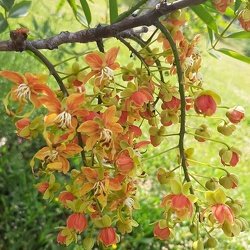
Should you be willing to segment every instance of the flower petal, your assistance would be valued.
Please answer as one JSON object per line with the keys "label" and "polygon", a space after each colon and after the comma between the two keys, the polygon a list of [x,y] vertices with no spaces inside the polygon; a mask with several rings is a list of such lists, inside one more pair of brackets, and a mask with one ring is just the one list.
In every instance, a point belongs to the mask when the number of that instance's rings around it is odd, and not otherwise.
{"label": "flower petal", "polygon": [[11,71],[3,70],[5,71],[0,71],[0,75],[13,82],[17,84],[21,84],[25,82],[24,78],[21,74]]}

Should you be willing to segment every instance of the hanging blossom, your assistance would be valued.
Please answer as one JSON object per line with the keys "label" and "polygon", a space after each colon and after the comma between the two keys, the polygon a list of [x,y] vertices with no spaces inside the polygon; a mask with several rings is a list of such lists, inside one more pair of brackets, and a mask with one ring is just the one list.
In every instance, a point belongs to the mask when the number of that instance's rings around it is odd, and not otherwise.
{"label": "hanging blossom", "polygon": [[86,179],[82,187],[81,187],[78,195],[80,196],[84,196],[90,192],[93,192],[93,201],[94,205],[97,199],[102,208],[106,207],[107,205],[108,200],[112,191],[116,191],[121,189],[122,187],[118,179],[115,176],[114,178],[108,177],[108,172],[104,172],[102,176],[100,173],[102,169],[99,170],[93,169],[89,167],[82,167],[81,169]]}
{"label": "hanging blossom", "polygon": [[34,159],[35,158],[39,159],[48,170],[62,172],[65,174],[69,171],[70,167],[70,165],[67,159],[69,157],[76,154],[80,153],[83,149],[78,145],[74,143],[67,143],[67,144],[61,140],[59,136],[56,136],[48,132],[44,132],[44,137],[48,145],[48,146],[44,147],[36,153],[30,163],[31,167],[33,168],[35,164]]}
{"label": "hanging blossom", "polygon": [[215,220],[221,225],[226,222],[227,222],[231,225],[234,223],[235,217],[233,210],[226,204],[226,195],[223,189],[222,188],[218,188],[214,191],[208,191],[205,193],[205,197],[207,202],[210,206],[202,212],[201,217],[202,220],[206,211],[212,211],[212,214]]}
{"label": "hanging blossom", "polygon": [[42,105],[50,111],[51,112],[47,114],[44,119],[45,125],[48,126],[56,125],[60,128],[64,130],[66,129],[71,131],[75,131],[76,127],[77,127],[78,123],[76,116],[78,116],[82,117],[87,115],[88,111],[80,107],[84,104],[85,97],[84,93],[73,93],[62,101],[56,98],[45,97],[41,97],[41,99]]}
{"label": "hanging blossom", "polygon": [[89,54],[85,56],[85,62],[88,64],[92,71],[88,73],[85,77],[83,81],[85,84],[91,77],[95,76],[95,80],[94,82],[95,86],[99,89],[103,89],[104,86],[108,85],[108,83],[114,79],[114,70],[119,69],[120,65],[115,60],[119,51],[119,47],[114,47],[109,50],[105,53],[104,53],[97,51]]}
{"label": "hanging blossom", "polygon": [[[121,125],[117,123],[118,119],[119,118],[115,116],[116,111],[116,107],[113,105],[106,109],[103,113],[98,116],[94,117],[93,120],[88,120],[82,123],[77,130],[77,131],[82,133],[87,136],[85,147],[86,151],[90,151],[98,142],[98,144],[102,150],[107,150],[111,149],[115,150],[114,147],[114,140],[115,136],[123,131],[123,129]],[[113,154],[115,153],[114,151]]]}
{"label": "hanging blossom", "polygon": [[183,221],[184,220],[191,217],[193,213],[193,203],[197,201],[197,197],[191,194],[188,194],[191,183],[186,183],[183,185],[178,181],[174,179],[172,180],[171,181],[171,189],[173,193],[173,194],[168,195],[162,200],[161,207],[164,207],[166,210],[166,214],[170,213],[168,212],[173,212],[179,219]]}
{"label": "hanging blossom", "polygon": [[7,106],[8,104],[8,98],[10,94],[10,96],[12,100],[17,102],[21,105],[23,105],[28,102],[28,100],[37,108],[41,106],[41,102],[39,96],[42,95],[48,96],[50,98],[55,97],[54,93],[45,83],[47,76],[42,74],[38,75],[34,75],[30,73],[26,73],[24,76],[21,74],[12,71],[8,71],[4,70],[6,71],[0,71],[0,75],[9,80],[15,83],[10,92],[7,96],[4,102],[7,112],[8,112]]}

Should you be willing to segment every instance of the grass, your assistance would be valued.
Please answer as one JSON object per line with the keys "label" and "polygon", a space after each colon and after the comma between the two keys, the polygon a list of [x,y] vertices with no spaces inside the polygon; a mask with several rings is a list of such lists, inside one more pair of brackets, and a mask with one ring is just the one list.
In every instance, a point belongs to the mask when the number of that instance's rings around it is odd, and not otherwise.
{"label": "grass", "polygon": [[[15,147],[1,147],[1,154],[5,156],[1,158],[1,170],[0,175],[5,185],[0,185],[1,190],[5,191],[10,201],[2,200],[2,204],[6,202],[3,213],[6,221],[4,225],[0,223],[0,232],[4,232],[3,227],[5,228],[5,237],[12,238],[17,231],[21,235],[23,228],[23,218],[27,220],[25,226],[28,230],[21,239],[24,249],[29,249],[25,241],[29,239],[29,235],[34,230],[36,235],[32,243],[36,249],[58,249],[53,243],[51,234],[55,225],[56,220],[62,219],[65,215],[58,212],[58,207],[47,204],[47,211],[43,207],[44,201],[40,201],[32,186],[34,181],[28,165],[30,155],[20,152],[19,147],[24,147],[24,152],[29,151],[31,147],[35,149],[41,145],[18,144],[15,135],[10,135],[14,128],[9,118],[4,115],[3,105],[1,103],[0,108],[1,116],[5,118],[1,119],[1,138],[7,137],[8,141],[16,141]],[[240,149],[243,154],[239,166],[229,170],[238,174],[240,179],[240,186],[231,192],[245,201],[243,215],[250,223],[250,211],[246,208],[250,207],[249,176],[248,166],[250,162],[249,149],[250,120],[249,116],[250,112],[249,101],[250,86],[249,82],[250,76],[249,65],[222,55],[220,61],[203,52],[203,62],[201,70],[204,75],[204,87],[216,91],[221,97],[225,106],[242,105],[246,111],[246,118],[235,132],[233,138],[226,138],[227,143]],[[180,241],[180,245],[176,247],[174,241],[160,243],[153,238],[152,231],[153,226],[148,224],[160,218],[162,212],[156,209],[160,203],[160,198],[167,194],[168,189],[164,190],[160,185],[155,183],[157,167],[173,168],[176,163],[176,152],[171,152],[145,162],[144,168],[149,176],[149,180],[141,182],[142,187],[139,191],[141,209],[135,212],[135,218],[141,225],[125,238],[119,249],[145,249],[149,246],[153,249],[167,248],[172,249],[185,249],[185,246],[190,246],[191,238],[187,225],[183,230],[177,231],[176,239]],[[19,19],[18,24],[29,27],[32,38],[52,36],[62,30],[76,31],[82,28],[76,21],[72,27],[72,12],[63,7],[58,13],[57,8],[60,1],[56,1],[49,9],[44,1],[35,1],[28,17],[24,19]],[[27,72],[46,72],[46,68],[37,60],[26,52],[20,53],[0,52],[1,69],[15,70],[22,73]],[[218,145],[209,142],[202,148],[199,143],[193,142],[189,146],[195,147],[195,157],[200,157],[205,161],[215,165],[219,164]],[[43,51],[48,58],[53,58],[53,62],[63,60],[80,50],[85,51],[93,45],[65,45],[60,47],[58,51]],[[231,239],[223,236],[220,245],[220,249],[246,249],[250,242],[248,235],[243,233],[239,237]],[[159,148],[149,147],[147,155],[153,155],[170,146],[173,142],[169,140]],[[4,97],[11,87],[5,84],[1,78],[0,83],[3,88],[0,94],[0,98]],[[127,62],[129,57],[126,48],[120,57],[121,61]],[[41,242],[41,246],[35,245],[38,238],[42,241],[49,237],[50,244]],[[195,171],[210,172],[212,170],[205,170],[198,165]],[[102,18],[93,22],[106,22],[106,15]],[[16,28],[16,23],[14,19],[10,23],[12,29]],[[8,163],[15,153],[15,164]],[[224,114],[226,110],[220,109],[217,115]],[[8,39],[7,31],[0,39]],[[11,239],[13,245],[8,249],[18,249]],[[97,12],[107,13],[100,7]],[[31,209],[36,206],[37,216]],[[37,215],[41,216],[47,223],[42,222]],[[215,125],[217,121],[211,119],[211,124]],[[15,192],[10,192],[11,187],[15,187]],[[6,226],[10,221],[15,225]],[[194,120],[194,124],[203,122]],[[50,218],[58,214],[55,219]],[[203,39],[202,44],[203,48],[205,43]],[[47,18],[48,11],[51,15]],[[16,180],[21,181],[18,185]],[[46,229],[49,224],[50,230]],[[39,8],[39,15],[36,14]],[[40,228],[35,227],[39,224]]]}

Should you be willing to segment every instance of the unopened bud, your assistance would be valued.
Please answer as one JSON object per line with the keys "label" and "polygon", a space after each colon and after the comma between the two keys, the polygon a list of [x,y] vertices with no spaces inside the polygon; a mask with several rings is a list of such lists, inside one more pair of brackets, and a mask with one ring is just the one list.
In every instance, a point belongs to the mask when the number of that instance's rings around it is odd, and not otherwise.
{"label": "unopened bud", "polygon": [[236,188],[238,185],[239,181],[238,177],[234,174],[228,174],[228,175],[220,177],[219,181],[220,185],[221,185],[225,188],[227,189]]}
{"label": "unopened bud", "polygon": [[232,133],[236,130],[236,126],[232,123],[225,123],[224,121],[217,126],[217,131],[222,134],[226,136],[228,136],[232,135]]}
{"label": "unopened bud", "polygon": [[218,241],[214,238],[213,237],[209,237],[205,243],[205,248],[214,248],[218,245]]}
{"label": "unopened bud", "polygon": [[91,250],[93,248],[94,244],[94,239],[89,237],[88,237],[84,239],[83,242],[83,246],[84,250]]}
{"label": "unopened bud", "polygon": [[235,201],[231,200],[229,201],[226,202],[226,203],[232,210],[235,216],[237,216],[241,213],[242,209],[242,203],[240,201],[236,200]]}
{"label": "unopened bud", "polygon": [[212,178],[208,180],[205,184],[205,187],[209,190],[213,191],[217,189],[219,181],[217,178],[212,177]]}
{"label": "unopened bud", "polygon": [[204,249],[204,245],[202,241],[200,240],[196,240],[198,241],[193,242],[192,247],[193,250],[203,250]]}

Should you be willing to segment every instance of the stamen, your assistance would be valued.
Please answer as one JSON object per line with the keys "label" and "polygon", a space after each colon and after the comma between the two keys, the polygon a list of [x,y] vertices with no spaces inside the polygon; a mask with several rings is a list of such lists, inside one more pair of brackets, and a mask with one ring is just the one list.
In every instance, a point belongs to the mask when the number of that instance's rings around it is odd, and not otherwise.
{"label": "stamen", "polygon": [[63,130],[64,129],[71,127],[71,128],[73,127],[71,121],[72,118],[70,113],[69,113],[65,111],[64,111],[58,115],[54,120],[55,123],[59,124],[59,128],[60,126]]}
{"label": "stamen", "polygon": [[51,150],[53,151],[48,151],[48,152],[45,158],[45,161],[51,163],[49,162],[54,162],[58,155],[58,152],[55,150]]}
{"label": "stamen", "polygon": [[94,195],[98,195],[102,193],[105,195],[106,191],[105,193],[105,188],[103,183],[100,181],[99,181],[95,183],[93,188],[95,191],[94,190]]}
{"label": "stamen", "polygon": [[113,80],[114,76],[114,71],[108,67],[107,66],[105,67],[101,70],[101,75],[95,78],[100,78],[100,82],[102,82],[104,78],[107,78],[109,80]]}
{"label": "stamen", "polygon": [[110,144],[112,140],[112,131],[108,129],[104,128],[103,129],[100,134],[99,141],[102,146],[106,146],[108,149],[110,146]]}
{"label": "stamen", "polygon": [[21,83],[23,84],[20,84],[16,90],[13,92],[17,93],[17,98],[20,100],[24,98],[28,97],[30,101],[31,92],[29,86],[28,87],[25,83]]}
{"label": "stamen", "polygon": [[129,197],[124,200],[124,204],[131,210],[133,208],[134,204],[134,200],[130,197]]}

